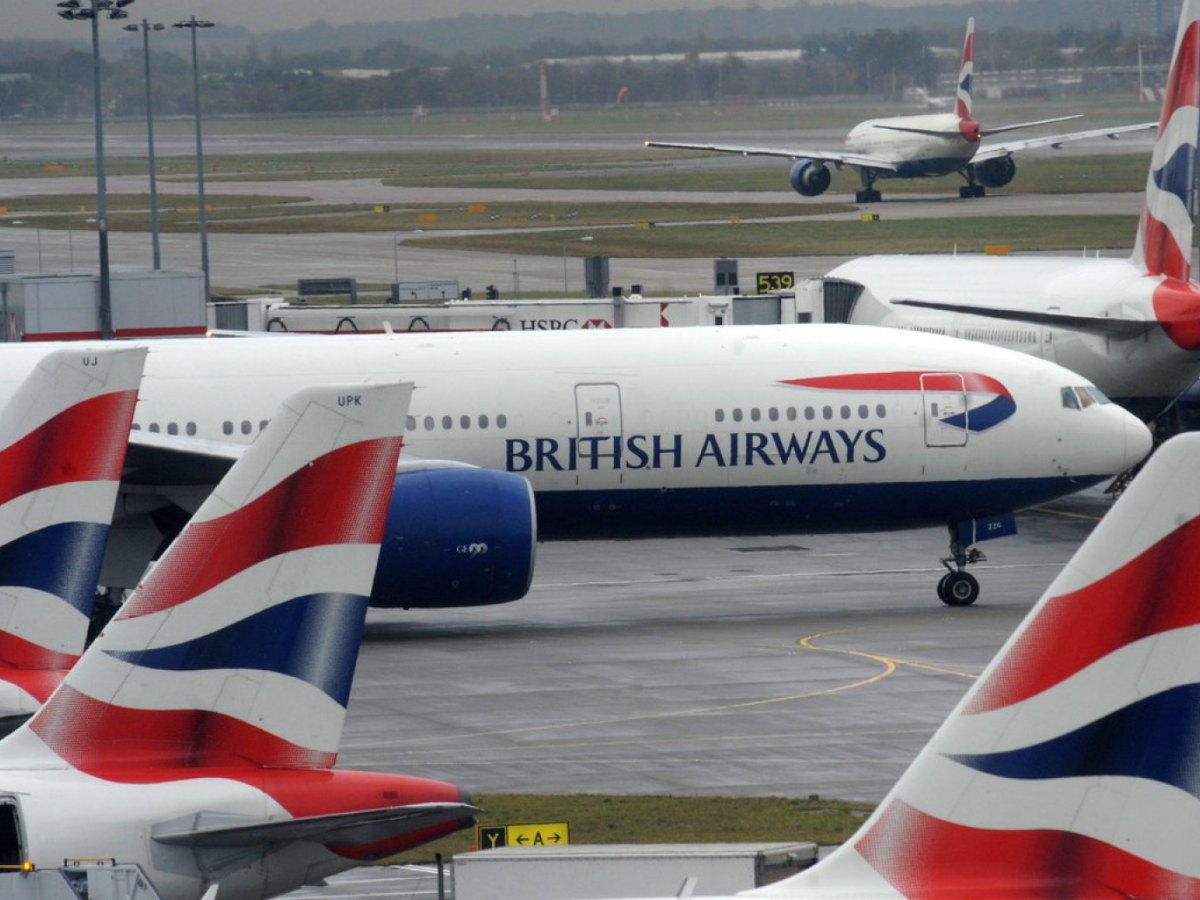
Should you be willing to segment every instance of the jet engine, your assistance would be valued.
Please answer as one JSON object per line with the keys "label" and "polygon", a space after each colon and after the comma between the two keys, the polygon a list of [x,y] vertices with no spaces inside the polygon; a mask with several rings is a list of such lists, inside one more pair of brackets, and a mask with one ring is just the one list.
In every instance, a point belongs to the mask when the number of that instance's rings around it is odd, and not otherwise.
{"label": "jet engine", "polygon": [[432,608],[496,604],[519,599],[528,591],[533,573],[536,539],[536,517],[532,488],[524,478],[516,474],[449,463],[402,463],[395,478],[384,536],[369,605],[384,608]]}
{"label": "jet engine", "polygon": [[987,187],[996,188],[1005,186],[1011,182],[1016,172],[1016,164],[1009,155],[986,160],[973,166],[976,178],[980,183]]}
{"label": "jet engine", "polygon": [[824,163],[810,159],[798,159],[791,167],[789,178],[790,183],[794,190],[804,196],[815,197],[825,192],[830,185],[832,176],[829,169]]}

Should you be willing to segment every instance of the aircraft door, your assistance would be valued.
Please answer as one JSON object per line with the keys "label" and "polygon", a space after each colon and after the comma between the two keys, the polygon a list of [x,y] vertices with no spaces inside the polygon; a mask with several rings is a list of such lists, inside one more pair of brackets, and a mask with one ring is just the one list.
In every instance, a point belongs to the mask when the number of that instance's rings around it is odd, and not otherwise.
{"label": "aircraft door", "polygon": [[575,394],[577,413],[577,429],[579,462],[578,469],[581,473],[600,470],[613,471],[616,467],[617,441],[609,439],[622,436],[622,409],[620,389],[616,383],[584,383],[576,385]]}
{"label": "aircraft door", "polygon": [[953,447],[966,445],[968,436],[968,408],[964,379],[960,373],[923,373],[921,377],[925,442],[928,447]]}
{"label": "aircraft door", "polygon": [[27,858],[26,848],[19,810],[18,800],[12,796],[0,796],[0,871],[20,871],[21,865]]}

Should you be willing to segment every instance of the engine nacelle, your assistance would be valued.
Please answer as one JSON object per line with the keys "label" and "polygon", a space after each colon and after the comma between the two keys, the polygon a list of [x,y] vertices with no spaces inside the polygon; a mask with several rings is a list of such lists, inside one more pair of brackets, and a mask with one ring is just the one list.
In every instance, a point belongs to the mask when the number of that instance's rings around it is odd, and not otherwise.
{"label": "engine nacelle", "polygon": [[984,186],[994,188],[1004,187],[1012,181],[1016,172],[1016,164],[1008,155],[987,160],[973,166],[976,178]]}
{"label": "engine nacelle", "polygon": [[815,197],[825,192],[830,185],[832,176],[830,170],[824,163],[810,159],[799,159],[792,165],[789,175],[789,181],[794,190],[804,196]]}
{"label": "engine nacelle", "polygon": [[536,516],[531,485],[520,475],[450,463],[402,463],[395,479],[370,605],[385,608],[432,608],[496,604],[519,599],[528,591],[533,573],[536,541]]}

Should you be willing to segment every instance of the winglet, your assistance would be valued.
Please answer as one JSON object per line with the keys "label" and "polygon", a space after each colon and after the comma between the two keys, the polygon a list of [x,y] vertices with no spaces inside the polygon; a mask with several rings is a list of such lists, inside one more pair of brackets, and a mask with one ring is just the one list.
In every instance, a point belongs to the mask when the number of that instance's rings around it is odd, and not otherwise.
{"label": "winglet", "polygon": [[145,348],[97,349],[82,346],[55,351],[42,358],[0,413],[0,719],[31,714],[40,706],[83,652],[108,532],[111,522],[146,352]]}
{"label": "winglet", "polygon": [[36,742],[77,769],[142,780],[150,770],[214,767],[329,768],[335,761],[400,446],[411,384],[312,387],[291,397],[217,487],[145,581],[34,718],[3,745],[8,753],[40,755]]}
{"label": "winglet", "polygon": [[1200,871],[1193,840],[1200,823],[1200,625],[1200,585],[1193,562],[1200,557],[1200,433],[1178,436],[1162,446],[1081,548],[862,829],[847,844],[812,869],[749,896],[794,897],[805,891],[857,890],[873,896],[1198,896]]}
{"label": "winglet", "polygon": [[1195,184],[1198,132],[1200,128],[1200,0],[1184,0],[1166,89],[1158,132],[1146,185],[1145,197],[1132,262],[1148,274],[1186,282],[1190,279],[1194,215],[1196,211]]}

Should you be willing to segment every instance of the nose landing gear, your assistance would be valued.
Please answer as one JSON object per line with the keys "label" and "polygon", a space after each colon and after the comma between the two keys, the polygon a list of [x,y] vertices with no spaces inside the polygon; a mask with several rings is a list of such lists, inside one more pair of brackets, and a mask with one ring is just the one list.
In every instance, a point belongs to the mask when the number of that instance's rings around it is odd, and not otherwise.
{"label": "nose landing gear", "polygon": [[977,600],[980,592],[980,587],[977,579],[965,570],[966,565],[986,561],[986,557],[977,547],[965,547],[959,542],[955,529],[951,526],[950,556],[940,560],[947,570],[937,584],[937,593],[940,600],[948,606],[969,606]]}

